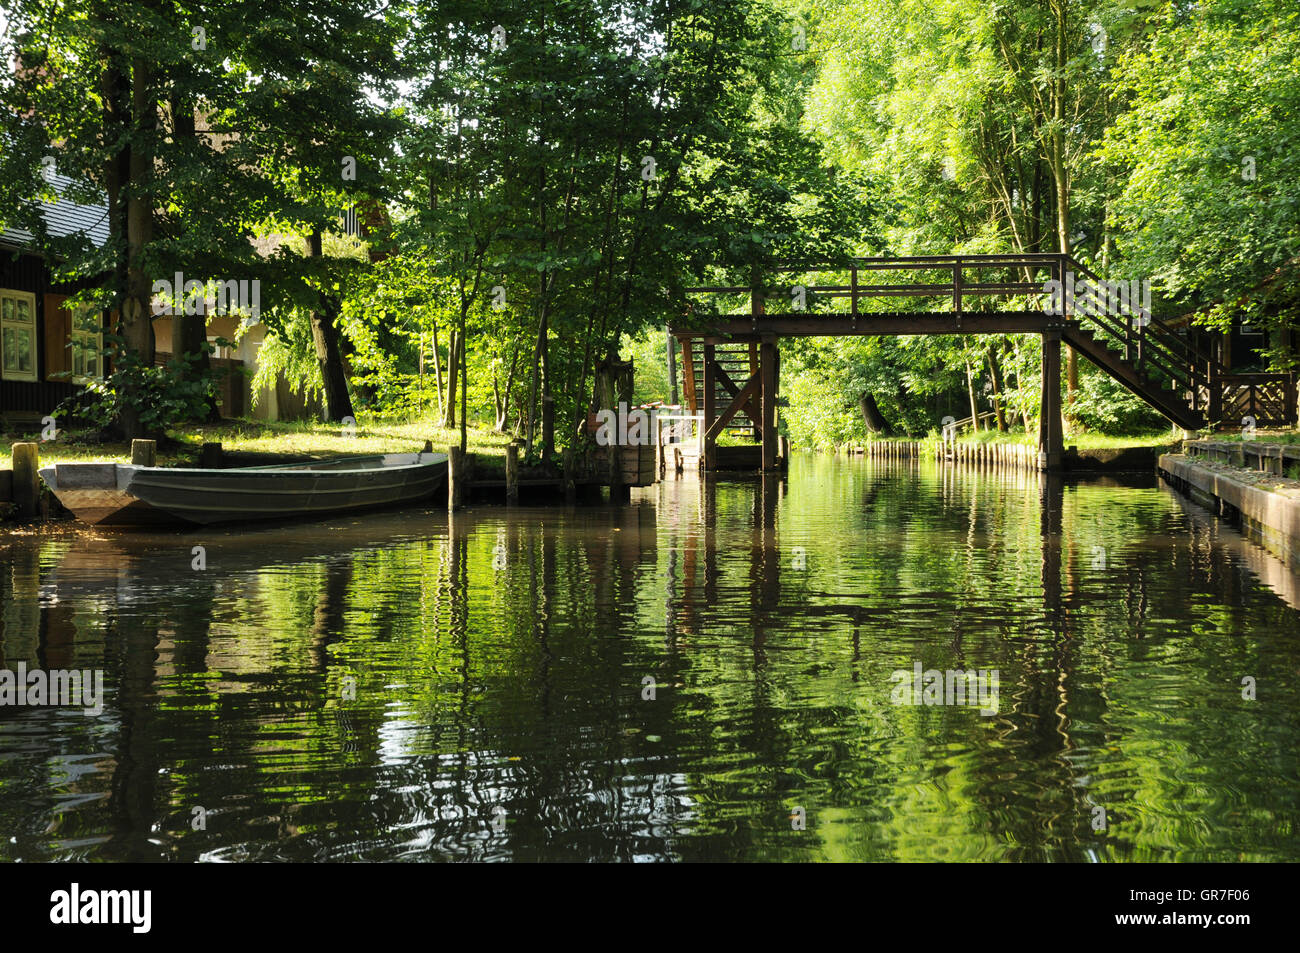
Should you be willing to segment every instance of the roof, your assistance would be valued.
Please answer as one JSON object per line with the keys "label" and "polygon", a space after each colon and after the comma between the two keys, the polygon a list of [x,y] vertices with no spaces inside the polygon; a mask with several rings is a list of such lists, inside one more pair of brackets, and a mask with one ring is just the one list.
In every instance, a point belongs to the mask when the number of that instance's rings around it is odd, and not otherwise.
{"label": "roof", "polygon": [[[63,237],[84,233],[98,248],[106,243],[109,235],[107,204],[82,205],[64,197],[73,183],[72,179],[55,173],[49,179],[59,197],[54,203],[41,198],[39,202],[42,216],[52,237]],[[0,244],[18,247],[30,246],[35,240],[35,236],[23,229],[14,227],[0,228]]]}

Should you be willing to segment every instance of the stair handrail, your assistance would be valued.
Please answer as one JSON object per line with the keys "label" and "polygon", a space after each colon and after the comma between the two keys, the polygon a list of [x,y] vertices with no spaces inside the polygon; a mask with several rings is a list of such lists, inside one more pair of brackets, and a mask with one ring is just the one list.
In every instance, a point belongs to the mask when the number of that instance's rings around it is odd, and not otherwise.
{"label": "stair handrail", "polygon": [[[1136,332],[1132,315],[1125,316],[1122,322],[1112,315],[1070,313],[1067,299],[1062,298],[1067,318],[1078,320],[1085,317],[1104,334],[1124,345],[1126,354],[1131,354],[1136,346],[1138,357],[1137,366],[1148,360],[1178,383],[1194,391],[1201,384],[1208,384],[1228,371],[1212,354],[1205,353],[1190,340],[1179,335],[1161,319],[1153,315],[1142,315],[1146,320],[1137,322]],[[1059,279],[1064,284],[1067,269],[1099,285],[1107,284],[1098,275],[1068,254],[1062,254]]]}

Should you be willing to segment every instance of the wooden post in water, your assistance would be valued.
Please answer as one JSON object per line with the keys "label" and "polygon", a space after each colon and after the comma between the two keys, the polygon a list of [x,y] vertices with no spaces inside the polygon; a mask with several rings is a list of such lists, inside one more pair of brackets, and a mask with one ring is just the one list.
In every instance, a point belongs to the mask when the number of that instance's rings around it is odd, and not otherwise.
{"label": "wooden post in water", "polygon": [[519,499],[519,473],[518,444],[511,443],[506,447],[505,468],[506,490],[506,502],[508,506],[518,505]]}
{"label": "wooden post in water", "polygon": [[701,396],[703,411],[703,418],[700,424],[704,431],[703,444],[700,463],[704,470],[713,470],[716,466],[716,434],[711,439],[708,434],[716,417],[716,374],[715,345],[706,342],[703,351],[703,386],[704,392]]}
{"label": "wooden post in water", "polygon": [[566,447],[562,452],[562,472],[563,488],[566,504],[573,504],[576,500],[576,490],[574,466],[574,450],[570,447]]}
{"label": "wooden post in water", "polygon": [[156,467],[156,441],[149,439],[134,439],[132,443],[132,452],[131,459],[132,465],[146,467]]}
{"label": "wooden post in water", "polygon": [[448,449],[448,467],[447,472],[448,494],[448,506],[449,514],[462,506],[464,490],[463,480],[464,460],[464,454],[459,445],[451,445]]}
{"label": "wooden post in water", "polygon": [[39,479],[39,451],[38,444],[34,442],[21,442],[12,444],[13,484],[13,501],[20,519],[29,520],[34,519],[37,514],[40,490]]}
{"label": "wooden post in water", "polygon": [[1063,458],[1063,432],[1061,415],[1060,372],[1060,354],[1061,332],[1043,332],[1042,337],[1042,360],[1040,418],[1040,429],[1038,451],[1038,468],[1042,470],[1060,470]]}
{"label": "wooden post in water", "polygon": [[762,418],[762,470],[767,471],[776,469],[778,448],[777,433],[778,350],[775,337],[763,340],[760,349],[760,386],[761,390],[760,411]]}

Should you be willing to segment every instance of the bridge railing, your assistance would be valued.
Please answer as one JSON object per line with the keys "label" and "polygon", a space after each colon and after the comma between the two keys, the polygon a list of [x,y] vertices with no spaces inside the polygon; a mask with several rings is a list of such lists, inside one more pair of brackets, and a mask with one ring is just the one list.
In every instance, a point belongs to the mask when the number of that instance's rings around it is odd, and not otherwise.
{"label": "bridge railing", "polygon": [[[1180,389],[1193,393],[1202,380],[1224,370],[1211,355],[1201,353],[1192,342],[1152,314],[1138,312],[1136,308],[1126,315],[1092,309],[1083,312],[1071,310],[1067,301],[1066,317],[1079,321],[1081,325],[1092,328],[1120,347],[1125,357],[1141,371],[1149,366],[1170,379]],[[1073,274],[1098,286],[1107,284],[1093,272],[1069,256],[1061,256],[1062,276]]]}
{"label": "bridge railing", "polygon": [[[1088,329],[1106,346],[1117,350],[1142,376],[1170,382],[1197,412],[1210,421],[1232,420],[1243,406],[1257,413],[1238,415],[1295,421],[1294,379],[1286,375],[1234,375],[1211,353],[1155,315],[1131,306],[1127,311],[1078,307],[1062,289],[1085,279],[1095,287],[1114,287],[1069,255],[1060,253],[1033,254],[893,256],[811,260],[778,260],[753,267],[746,284],[704,286],[688,289],[691,293],[748,296],[755,330],[762,315],[851,318],[855,330],[873,317],[906,319],[910,316],[953,315],[959,330],[963,314],[989,313],[1051,314],[1048,281],[1056,281],[1060,320]],[[874,302],[889,299],[935,298],[933,309],[882,310],[871,306]],[[847,281],[779,281],[779,276],[821,276],[846,275]],[[814,309],[819,302],[830,302],[833,310]],[[719,318],[734,321],[745,316],[730,313]],[[1003,307],[989,309],[990,299],[1003,302]]]}
{"label": "bridge railing", "polygon": [[[1022,255],[957,255],[853,258],[840,260],[776,261],[762,268],[769,276],[823,274],[831,272],[848,274],[848,283],[825,284],[761,280],[757,273],[748,284],[700,286],[688,290],[693,293],[750,296],[752,314],[766,314],[770,304],[788,296],[790,313],[809,311],[811,301],[847,299],[848,310],[840,313],[856,318],[883,312],[862,310],[859,303],[873,299],[934,297],[947,300],[943,311],[960,316],[973,299],[1044,295],[1044,281],[1035,277],[1045,272],[1052,278],[1059,271],[1061,256],[1053,254],[1030,254]],[[870,275],[893,273],[930,272],[929,280],[872,282]],[[1023,274],[1024,280],[1005,278],[978,281],[980,273],[992,270]],[[935,272],[943,275],[942,280],[934,280]]]}

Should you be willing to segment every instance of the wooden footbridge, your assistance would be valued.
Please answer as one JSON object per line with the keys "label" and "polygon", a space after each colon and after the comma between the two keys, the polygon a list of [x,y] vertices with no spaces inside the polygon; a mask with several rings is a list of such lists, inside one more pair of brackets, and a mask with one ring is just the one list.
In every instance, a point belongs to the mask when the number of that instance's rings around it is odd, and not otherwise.
{"label": "wooden footbridge", "polygon": [[[855,258],[835,263],[781,262],[752,274],[748,285],[694,287],[692,295],[722,297],[724,305],[696,309],[669,329],[681,344],[685,395],[691,413],[703,415],[702,467],[716,468],[718,437],[729,428],[747,432],[762,444],[761,465],[764,471],[778,467],[776,409],[779,384],[779,337],[824,336],[1032,333],[1042,335],[1042,409],[1039,438],[1040,468],[1058,469],[1064,452],[1061,419],[1060,345],[1063,341],[1182,429],[1197,430],[1221,424],[1237,427],[1248,416],[1260,427],[1288,425],[1296,422],[1296,384],[1293,374],[1234,374],[1220,361],[1213,335],[1199,329],[1172,326],[1167,320],[1107,301],[1050,294],[1048,288],[1107,287],[1104,281],[1066,254]],[[750,308],[742,314],[722,311],[747,296]]]}

